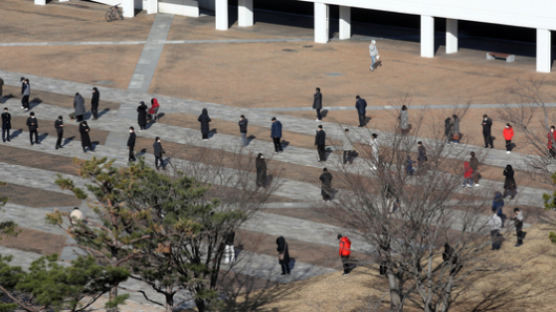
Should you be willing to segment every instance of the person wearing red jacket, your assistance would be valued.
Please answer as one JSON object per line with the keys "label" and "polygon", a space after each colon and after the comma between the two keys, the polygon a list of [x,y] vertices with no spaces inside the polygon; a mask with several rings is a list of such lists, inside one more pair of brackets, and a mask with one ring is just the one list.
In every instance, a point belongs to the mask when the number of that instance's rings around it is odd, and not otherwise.
{"label": "person wearing red jacket", "polygon": [[473,183],[472,185],[473,179],[472,180],[473,175],[473,170],[470,165],[470,163],[469,161],[465,161],[464,164],[464,187],[472,187]]}
{"label": "person wearing red jacket", "polygon": [[512,127],[509,123],[507,123],[503,131],[503,135],[506,143],[506,153],[509,154],[510,154],[512,149],[513,149],[513,144],[511,141],[514,135],[514,131]]}
{"label": "person wearing red jacket", "polygon": [[151,106],[148,111],[149,116],[150,118],[153,122],[157,120],[158,111],[160,106],[157,99],[156,98],[152,98],[151,101]]}
{"label": "person wearing red jacket", "polygon": [[548,141],[547,145],[548,151],[551,157],[556,158],[556,128],[553,124],[550,128],[550,130],[547,135]]}
{"label": "person wearing red jacket", "polygon": [[341,258],[343,266],[344,271],[343,273],[344,275],[350,273],[353,268],[353,267],[350,262],[349,259],[351,252],[351,242],[347,236],[343,236],[342,234],[338,234],[337,239],[338,237],[339,243],[339,254]]}

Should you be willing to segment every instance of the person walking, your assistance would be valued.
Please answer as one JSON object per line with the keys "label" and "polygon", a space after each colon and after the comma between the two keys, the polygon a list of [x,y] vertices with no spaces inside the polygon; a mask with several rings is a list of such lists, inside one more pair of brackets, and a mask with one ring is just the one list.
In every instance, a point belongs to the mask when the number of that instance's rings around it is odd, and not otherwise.
{"label": "person walking", "polygon": [[479,181],[481,177],[481,176],[478,170],[479,165],[479,161],[476,157],[476,156],[475,152],[471,152],[470,155],[471,157],[469,162],[470,164],[470,166],[473,171],[473,175],[472,177],[475,188],[476,187],[480,186]]}
{"label": "person walking", "polygon": [[417,160],[418,164],[418,168],[420,171],[424,169],[425,164],[428,160],[425,146],[423,145],[422,141],[418,141],[418,156]]}
{"label": "person walking", "polygon": [[547,135],[548,140],[547,147],[549,155],[553,158],[556,158],[556,127],[553,125],[552,125]]}
{"label": "person walking", "polygon": [[522,231],[523,226],[523,222],[524,218],[520,208],[514,208],[513,215],[511,219],[514,223],[516,231],[517,241],[515,245],[515,247],[520,247],[523,243],[523,239],[525,238],[526,232]]}
{"label": "person walking", "polygon": [[326,161],[326,152],[325,148],[326,134],[324,130],[322,125],[319,125],[317,130],[316,133],[315,140],[315,144],[317,147],[318,156],[319,160],[317,161],[321,162]]}
{"label": "person walking", "polygon": [[241,114],[238,124],[241,137],[243,146],[247,146],[248,145],[247,134],[248,121],[243,114],[242,116]]}
{"label": "person walking", "polygon": [[400,113],[398,117],[399,122],[399,126],[402,135],[406,135],[410,131],[410,127],[408,115],[408,109],[406,105],[402,105]]}
{"label": "person walking", "polygon": [[153,147],[155,159],[155,166],[156,170],[159,170],[160,166],[162,166],[164,170],[165,168],[164,163],[162,158],[165,153],[165,152],[161,144],[161,139],[157,136],[154,143],[153,142]]}
{"label": "person walking", "polygon": [[464,181],[463,186],[466,187],[472,187],[472,179],[473,171],[468,161],[465,161],[464,164]]}
{"label": "person walking", "polygon": [[289,267],[290,259],[288,245],[284,237],[280,235],[276,240],[278,256],[279,263],[281,267],[282,272],[281,274],[283,275],[290,274],[290,265]]}
{"label": "person walking", "polygon": [[372,40],[369,46],[369,52],[371,60],[371,64],[369,68],[370,72],[374,71],[375,68],[381,65],[380,58],[378,50],[376,46],[376,41],[374,40]]}
{"label": "person walking", "polygon": [[321,110],[322,108],[322,94],[319,87],[317,87],[314,95],[312,108],[316,110],[316,117],[317,117],[315,121],[319,122],[320,121],[322,120]]}
{"label": "person walking", "polygon": [[134,154],[134,150],[136,139],[136,135],[134,129],[135,128],[131,126],[130,128],[129,126],[129,138],[128,136],[127,146],[129,151],[128,156],[128,160],[129,162],[136,161],[135,155]]}
{"label": "person walking", "polygon": [[355,106],[358,114],[359,123],[359,127],[364,127],[366,124],[366,110],[367,104],[366,100],[362,98],[358,95],[356,95],[356,102]]}
{"label": "person walking", "polygon": [[235,234],[234,230],[229,232],[225,233],[224,238],[224,242],[225,246],[224,250],[223,261],[224,264],[229,264],[234,262],[235,260],[235,250],[234,246]]}
{"label": "person walking", "polygon": [[512,139],[514,135],[514,131],[510,123],[507,123],[503,131],[503,135],[505,140],[506,149],[506,153],[509,154],[510,154],[513,147]]}
{"label": "person walking", "polygon": [[501,193],[497,191],[496,193],[495,191],[494,197],[492,203],[492,212],[499,216],[501,221],[501,226],[503,229],[506,217],[506,216],[503,212],[504,202],[504,198]]}
{"label": "person walking", "polygon": [[265,159],[263,154],[259,153],[256,158],[256,164],[255,162],[256,170],[256,183],[257,187],[266,187],[267,175],[267,167]]}
{"label": "person walking", "polygon": [[74,106],[74,114],[77,122],[80,122],[84,120],[84,114],[86,113],[85,104],[84,98],[78,93],[76,93],[74,97],[73,108]]}
{"label": "person walking", "polygon": [[98,112],[99,104],[100,94],[97,88],[98,87],[93,87],[92,91],[93,89],[91,100],[91,111],[93,118],[93,120],[97,120],[98,118]]}
{"label": "person walking", "polygon": [[22,89],[21,91],[22,97],[21,101],[22,105],[22,109],[24,109],[26,111],[30,110],[29,109],[29,99],[31,90],[29,80],[25,78],[22,77]]}
{"label": "person walking", "polygon": [[146,129],[147,121],[147,108],[148,108],[144,101],[141,101],[139,106],[137,107],[138,117],[137,117],[139,128],[140,126],[140,130],[144,130]]}
{"label": "person walking", "polygon": [[339,241],[339,255],[341,259],[344,271],[343,274],[349,274],[353,268],[350,262],[351,248],[351,242],[349,238],[348,237],[338,233],[337,238]]}
{"label": "person walking", "polygon": [[453,140],[454,131],[453,130],[453,125],[452,121],[450,117],[449,117],[445,119],[444,129],[444,133],[446,137],[448,143],[451,143]]}
{"label": "person walking", "polygon": [[86,121],[81,121],[81,122],[79,126],[79,130],[81,138],[81,143],[83,151],[83,152],[92,151],[93,151],[93,148],[92,143],[90,137],[90,129]]}
{"label": "person walking", "polygon": [[54,127],[56,131],[57,135],[56,146],[55,144],[55,149],[63,148],[62,144],[62,140],[64,131],[64,127],[63,116],[60,115],[54,123]]}
{"label": "person walking", "polygon": [[152,122],[156,122],[157,121],[158,113],[160,106],[160,105],[157,99],[156,98],[152,98],[151,101],[151,106],[148,111],[148,115],[150,119]]}
{"label": "person walking", "polygon": [[[27,118],[26,125],[28,126],[30,141],[31,145],[36,144],[40,144],[38,140],[38,121],[36,117],[34,112],[31,112],[29,117]],[[35,139],[33,140],[33,135]]]}
{"label": "person walking", "polygon": [[510,195],[510,200],[514,198],[517,192],[517,190],[516,192],[517,187],[514,176],[514,171],[511,165],[508,164],[505,168],[503,172],[504,177],[505,175],[504,188],[504,198],[505,198]]}
{"label": "person walking", "polygon": [[372,155],[372,159],[371,169],[375,171],[378,167],[379,163],[379,149],[378,136],[376,133],[372,133],[370,143],[371,151]]}
{"label": "person walking", "polygon": [[8,107],[4,107],[4,111],[1,116],[2,122],[2,138],[3,142],[7,142],[6,141],[10,142],[11,138],[10,139],[11,121],[11,115],[8,111]]}
{"label": "person walking", "polygon": [[492,119],[487,116],[487,114],[484,114],[483,117],[482,124],[481,122],[482,128],[482,132],[484,140],[484,147],[487,148],[490,146],[490,148],[493,148],[493,138],[491,133],[492,123]]}
{"label": "person walking", "polygon": [[323,168],[323,171],[319,178],[319,179],[321,183],[321,194],[324,201],[328,201],[332,199],[334,191],[333,190],[331,182],[332,182],[332,178],[333,178],[330,172],[328,172],[327,168]]}
{"label": "person walking", "polygon": [[456,143],[460,143],[460,141],[462,137],[462,135],[460,131],[460,122],[459,117],[455,114],[452,115],[452,119],[453,141]]}
{"label": "person walking", "polygon": [[500,217],[495,213],[493,213],[489,218],[487,222],[488,227],[489,225],[491,238],[492,246],[492,250],[497,250],[501,248],[502,242],[502,236],[500,232],[502,225],[502,221]]}
{"label": "person walking", "polygon": [[352,142],[351,136],[350,135],[349,128],[345,128],[344,133],[344,137],[342,138],[343,156],[343,164],[345,164],[348,162],[352,163],[352,155],[354,152],[354,148]]}
{"label": "person walking", "polygon": [[284,151],[281,145],[282,130],[282,126],[281,122],[276,119],[276,117],[272,117],[271,122],[272,120],[271,131],[271,137],[273,140],[275,151],[276,153]]}
{"label": "person walking", "polygon": [[208,140],[209,130],[209,124],[211,121],[210,116],[209,118],[208,112],[206,108],[203,108],[202,111],[201,115],[199,115],[198,120],[200,122],[200,126],[202,135],[202,139],[205,141]]}

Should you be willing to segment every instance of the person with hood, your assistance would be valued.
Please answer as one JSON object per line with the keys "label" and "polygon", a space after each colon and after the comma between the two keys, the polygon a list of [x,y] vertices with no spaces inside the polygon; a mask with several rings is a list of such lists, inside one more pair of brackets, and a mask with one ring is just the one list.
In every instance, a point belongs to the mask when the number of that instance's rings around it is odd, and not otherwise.
{"label": "person with hood", "polygon": [[[31,145],[36,144],[40,144],[38,140],[38,121],[36,117],[34,112],[31,112],[26,122],[26,124],[28,127],[29,132],[30,142]],[[33,135],[35,139],[33,142]]]}
{"label": "person with hood", "polygon": [[352,162],[352,158],[351,157],[354,151],[354,149],[350,135],[349,128],[345,128],[344,133],[344,137],[342,138],[343,156],[343,164],[346,164],[349,160],[350,164]]}
{"label": "person with hood", "polygon": [[164,170],[165,169],[162,157],[165,152],[161,144],[161,139],[157,136],[154,143],[153,142],[153,147],[155,159],[155,166],[156,170],[159,170],[160,166],[162,166]]}
{"label": "person with hood", "polygon": [[552,125],[547,135],[548,140],[547,147],[549,154],[551,157],[556,158],[556,127],[553,125]]}
{"label": "person with hood", "polygon": [[78,93],[76,93],[74,97],[73,105],[74,109],[74,114],[77,122],[80,122],[84,120],[84,114],[86,113],[85,104],[84,98]]}
{"label": "person with hood", "polygon": [[380,58],[378,50],[376,46],[376,41],[374,40],[372,40],[369,46],[369,52],[371,59],[371,64],[369,68],[370,71],[374,71],[375,68],[381,65],[380,61],[379,60]]}
{"label": "person with hood", "polygon": [[10,142],[11,119],[11,115],[8,111],[8,107],[4,107],[4,111],[1,115],[2,123],[2,138],[3,142],[7,142],[6,141]]}
{"label": "person with hood", "polygon": [[496,193],[495,191],[494,197],[492,203],[492,212],[499,216],[501,220],[501,226],[503,229],[506,216],[503,212],[504,202],[504,198],[501,193],[497,191]]}
{"label": "person with hood", "polygon": [[516,192],[517,187],[514,176],[514,171],[511,165],[508,164],[505,168],[503,174],[505,176],[504,187],[504,193],[503,197],[506,198],[504,197],[510,196],[510,200],[514,198],[517,192],[517,190]]}
{"label": "person with hood", "polygon": [[514,131],[510,123],[507,123],[503,131],[503,135],[505,140],[506,146],[506,153],[509,154],[510,154],[512,149],[513,149],[513,143],[511,142],[514,135]]}
{"label": "person with hood", "polygon": [[129,151],[128,156],[128,160],[129,162],[136,161],[135,155],[134,154],[134,150],[136,138],[136,135],[134,131],[134,127],[129,127],[129,135],[127,143],[127,146]]}
{"label": "person with hood", "polygon": [[63,148],[62,144],[62,140],[64,131],[64,127],[63,116],[62,118],[61,114],[55,122],[54,125],[57,135],[57,139],[55,147],[55,149]]}
{"label": "person with hood", "polygon": [[319,160],[317,161],[321,162],[326,161],[326,152],[325,148],[326,138],[326,134],[324,130],[322,125],[319,125],[315,136],[315,144],[317,147],[318,156]]}
{"label": "person with hood", "polygon": [[271,122],[272,120],[271,131],[271,137],[273,140],[274,147],[276,153],[284,151],[281,145],[282,129],[282,125],[280,121],[275,118],[277,117],[272,117]]}
{"label": "person with hood", "polygon": [[263,154],[259,153],[256,158],[256,164],[255,162],[256,168],[256,183],[257,187],[266,187],[267,175],[267,167],[265,159]]}
{"label": "person with hood", "polygon": [[81,122],[79,126],[79,130],[81,138],[81,141],[83,152],[92,151],[93,149],[92,143],[90,137],[90,129],[86,121],[81,121]]}
{"label": "person with hood", "polygon": [[400,113],[398,117],[399,122],[399,126],[402,134],[404,135],[408,133],[410,129],[409,121],[408,116],[408,109],[406,105],[402,105]]}
{"label": "person with hood", "polygon": [[493,148],[493,140],[491,132],[492,123],[492,119],[487,116],[487,114],[484,114],[483,117],[482,124],[481,122],[482,128],[482,132],[484,140],[484,147],[487,148],[490,146],[490,148]]}
{"label": "person with hood", "polygon": [[100,94],[97,88],[98,87],[93,87],[92,91],[93,89],[91,100],[91,111],[93,118],[93,120],[97,120],[98,118],[98,111]]}
{"label": "person with hood", "polygon": [[140,130],[142,130],[146,129],[147,121],[147,108],[148,108],[144,101],[141,101],[139,106],[137,107],[138,117],[138,124],[140,128]]}
{"label": "person with hood", "polygon": [[464,165],[464,181],[463,186],[466,187],[472,187],[472,180],[473,170],[471,167],[469,162],[465,160]]}
{"label": "person with hood", "polygon": [[445,135],[448,142],[449,143],[451,143],[453,140],[453,135],[454,135],[452,119],[449,117],[445,119],[444,132]]}
{"label": "person with hood", "polygon": [[476,187],[480,186],[479,181],[481,177],[481,176],[478,170],[479,164],[479,162],[476,156],[475,152],[471,152],[470,155],[471,157],[469,162],[472,170],[473,170],[473,181]]}
{"label": "person with hood", "polygon": [[203,108],[202,111],[201,115],[199,115],[198,120],[200,122],[200,126],[203,140],[208,140],[209,130],[209,124],[211,121],[210,116],[209,118],[208,112],[206,108]]}
{"label": "person with hood", "polygon": [[351,264],[349,259],[351,254],[351,242],[349,238],[348,237],[338,233],[337,238],[339,241],[339,255],[341,259],[343,266],[344,271],[343,273],[344,275],[350,273],[353,268]]}
{"label": "person with hood", "polygon": [[26,111],[30,110],[29,109],[29,100],[31,89],[30,84],[28,79],[22,77],[22,87],[21,91],[22,97],[21,101],[22,105],[22,109],[24,109]]}
{"label": "person with hood", "polygon": [[366,100],[362,98],[358,95],[356,95],[356,102],[355,106],[358,114],[359,123],[359,127],[364,127],[366,123],[366,110],[367,104]]}
{"label": "person with hood", "polygon": [[160,106],[158,101],[156,98],[152,98],[151,101],[151,106],[148,111],[150,118],[154,123],[157,119],[159,108]]}
{"label": "person with hood", "polygon": [[323,168],[323,172],[320,176],[319,179],[321,183],[321,193],[323,200],[328,201],[332,199],[333,193],[334,192],[332,186],[331,182],[333,177],[332,176],[330,172],[328,172],[327,168]]}
{"label": "person with hood", "polygon": [[316,120],[317,122],[322,120],[321,110],[322,108],[322,94],[319,87],[317,87],[314,96],[312,108],[316,110],[316,114],[317,118]]}
{"label": "person with hood", "polygon": [[283,275],[290,274],[290,258],[289,254],[288,245],[284,237],[282,236],[281,236],[276,239],[278,257],[279,263],[281,267],[282,272],[281,274]]}

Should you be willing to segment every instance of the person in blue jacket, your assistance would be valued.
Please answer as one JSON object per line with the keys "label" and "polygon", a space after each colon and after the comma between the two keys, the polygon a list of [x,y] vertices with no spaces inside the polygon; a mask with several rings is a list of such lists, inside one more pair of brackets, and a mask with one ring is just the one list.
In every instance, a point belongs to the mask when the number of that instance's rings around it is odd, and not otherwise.
{"label": "person in blue jacket", "polygon": [[276,119],[276,117],[274,117],[270,120],[272,121],[271,130],[271,137],[273,140],[275,151],[276,152],[282,152],[283,150],[281,144],[282,130],[282,126],[281,122]]}

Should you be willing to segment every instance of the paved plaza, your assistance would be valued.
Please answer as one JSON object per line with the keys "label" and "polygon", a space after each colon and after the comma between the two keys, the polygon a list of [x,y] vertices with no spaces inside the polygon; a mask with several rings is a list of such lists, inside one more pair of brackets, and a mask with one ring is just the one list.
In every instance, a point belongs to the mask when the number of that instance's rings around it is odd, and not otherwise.
{"label": "paved plaza", "polygon": [[[137,132],[137,149],[149,164],[153,163],[152,141],[159,135],[175,166],[186,166],[199,160],[198,155],[217,152],[225,158],[239,153],[245,157],[261,152],[268,156],[270,170],[281,170],[281,182],[270,202],[242,227],[237,240],[245,247],[240,254],[242,263],[233,268],[236,273],[259,279],[285,283],[341,270],[335,235],[340,232],[350,236],[357,257],[371,261],[375,246],[365,243],[360,235],[326,213],[333,207],[322,202],[318,178],[324,165],[318,162],[314,146],[315,116],[311,109],[313,89],[318,85],[323,92],[326,115],[322,122],[332,149],[339,150],[344,127],[350,127],[359,148],[367,147],[370,132],[378,132],[385,146],[392,135],[401,104],[409,104],[410,122],[424,125],[419,137],[426,144],[435,142],[435,129],[443,127],[444,119],[454,113],[462,114],[461,131],[465,136],[463,143],[452,147],[453,155],[445,155],[454,166],[460,166],[471,150],[481,154],[481,190],[457,190],[461,194],[476,192],[478,201],[490,202],[493,192],[503,189],[503,168],[510,162],[515,169],[519,193],[510,205],[523,207],[530,216],[527,226],[534,224],[542,210],[542,194],[552,190],[527,164],[536,157],[524,133],[515,133],[516,150],[508,155],[503,148],[501,111],[514,107],[536,107],[524,87],[532,81],[543,81],[542,97],[546,103],[546,111],[535,110],[533,120],[556,120],[556,74],[536,74],[532,57],[518,56],[513,64],[485,61],[484,51],[465,49],[455,55],[445,55],[441,45],[434,60],[418,57],[419,42],[411,39],[382,38],[377,30],[366,30],[347,41],[334,40],[325,45],[314,43],[310,20],[300,16],[281,19],[263,11],[254,27],[245,29],[234,26],[227,32],[214,31],[214,17],[206,15],[196,18],[141,13],[132,19],[110,23],[104,21],[105,6],[82,1],[54,2],[40,8],[29,1],[5,0],[0,2],[0,74],[4,82],[4,95],[13,94],[0,107],[8,107],[12,116],[14,137],[10,143],[0,144],[0,194],[10,198],[0,214],[0,218],[14,220],[23,229],[20,236],[0,241],[0,253],[13,255],[16,263],[26,266],[41,255],[59,253],[63,262],[76,258],[71,238],[58,229],[45,224],[44,216],[54,209],[68,211],[79,205],[88,216],[93,214],[85,202],[77,201],[69,191],[62,190],[53,182],[58,175],[70,177],[80,186],[87,182],[78,177],[80,163],[93,157],[114,157],[116,166],[127,166],[127,128],[137,125],[136,106],[156,96],[161,105],[162,118],[147,130]],[[66,118],[72,111],[73,95],[78,91],[86,98],[87,108],[93,85],[101,91],[100,119],[88,121],[96,150],[91,153],[82,153],[76,123]],[[30,146],[25,120],[28,114],[20,109],[19,77],[30,78],[32,107],[39,121],[40,145]],[[292,276],[281,277],[276,263],[274,239],[282,234],[287,239],[296,264]],[[284,124],[284,139],[289,142],[284,152],[275,155],[269,134],[270,120],[274,115]],[[486,150],[482,146],[480,119],[485,112],[494,119],[495,148]],[[196,118],[203,108],[207,108],[217,131],[207,142],[202,140]],[[356,93],[367,99],[371,119],[366,128],[358,128],[354,107]],[[377,39],[384,65],[374,72],[369,72],[368,43],[371,38]],[[65,149],[55,150],[54,121],[61,114],[67,123]],[[242,113],[249,119],[249,134],[254,136],[249,145],[241,151],[237,121]],[[254,177],[254,168],[239,168],[230,162],[224,173],[228,177],[247,172]],[[332,152],[326,163],[333,173],[339,170],[340,155]],[[141,296],[132,295],[132,303],[145,304]],[[127,288],[142,288],[141,283],[127,282]],[[544,129],[535,123],[530,129],[544,133]],[[488,209],[481,215],[483,219],[491,213]],[[360,173],[355,165],[352,173]]]}

